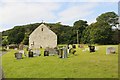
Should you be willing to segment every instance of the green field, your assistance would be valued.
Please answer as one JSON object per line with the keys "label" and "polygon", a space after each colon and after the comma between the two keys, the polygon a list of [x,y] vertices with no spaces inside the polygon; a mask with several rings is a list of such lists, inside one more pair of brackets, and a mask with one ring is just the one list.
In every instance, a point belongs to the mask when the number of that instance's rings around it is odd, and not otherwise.
{"label": "green field", "polygon": [[88,51],[81,51],[84,49],[79,48],[75,49],[78,51],[75,54],[75,55],[70,54],[69,57],[70,58],[62,59],[57,57],[59,56],[52,56],[44,57],[43,54],[41,56],[37,57],[30,58],[26,57],[20,60],[16,60],[14,56],[14,50],[9,51],[8,53],[3,55],[2,59],[2,63],[4,72],[6,78],[118,78],[118,45],[111,45],[113,46],[115,46],[117,50],[116,49],[117,53],[115,54],[106,55],[106,47],[110,46],[110,45],[98,45],[99,50],[93,53],[91,53]]}

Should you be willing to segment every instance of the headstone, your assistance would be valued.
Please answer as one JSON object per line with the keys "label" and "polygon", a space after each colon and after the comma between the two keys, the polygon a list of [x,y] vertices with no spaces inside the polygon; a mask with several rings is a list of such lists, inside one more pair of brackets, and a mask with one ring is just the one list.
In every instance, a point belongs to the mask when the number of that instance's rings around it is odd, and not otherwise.
{"label": "headstone", "polygon": [[46,49],[44,52],[44,56],[49,56],[49,53]]}
{"label": "headstone", "polygon": [[56,49],[47,47],[45,50],[46,51],[48,51],[49,55],[53,55],[58,54],[57,50]]}
{"label": "headstone", "polygon": [[91,52],[95,52],[95,46],[89,46],[90,53]]}
{"label": "headstone", "polygon": [[24,50],[19,50],[19,53],[21,53],[25,56],[27,56]]}
{"label": "headstone", "polygon": [[73,47],[75,50],[76,46],[77,45],[72,45],[72,49]]}
{"label": "headstone", "polygon": [[59,51],[59,58],[63,58],[63,48],[60,48]]}
{"label": "headstone", "polygon": [[109,47],[107,48],[106,49],[106,54],[115,54],[116,50],[115,51],[115,47]]}
{"label": "headstone", "polygon": [[29,57],[33,57],[33,52],[31,51],[29,51],[28,55]]}
{"label": "headstone", "polygon": [[9,45],[7,45],[7,50],[9,50]]}
{"label": "headstone", "polygon": [[33,51],[34,56],[40,56],[40,50],[38,49],[34,50]]}
{"label": "headstone", "polygon": [[24,54],[24,50],[19,50],[19,54],[20,53]]}
{"label": "headstone", "polygon": [[63,58],[67,58],[67,48],[65,46],[63,49]]}
{"label": "headstone", "polygon": [[98,49],[99,51],[99,47],[95,47],[96,52]]}
{"label": "headstone", "polygon": [[15,58],[20,59],[22,59],[22,53],[15,53]]}
{"label": "headstone", "polygon": [[23,50],[24,46],[22,43],[19,45],[19,50]]}
{"label": "headstone", "polygon": [[14,50],[19,50],[16,48],[14,48]]}

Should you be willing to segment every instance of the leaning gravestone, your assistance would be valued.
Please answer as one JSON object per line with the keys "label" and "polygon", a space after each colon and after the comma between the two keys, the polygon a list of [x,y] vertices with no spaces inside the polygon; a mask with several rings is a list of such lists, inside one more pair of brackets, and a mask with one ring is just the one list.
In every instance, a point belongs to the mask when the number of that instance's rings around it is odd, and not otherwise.
{"label": "leaning gravestone", "polygon": [[106,49],[106,54],[115,54],[116,50],[115,51],[115,47],[109,47],[107,48]]}

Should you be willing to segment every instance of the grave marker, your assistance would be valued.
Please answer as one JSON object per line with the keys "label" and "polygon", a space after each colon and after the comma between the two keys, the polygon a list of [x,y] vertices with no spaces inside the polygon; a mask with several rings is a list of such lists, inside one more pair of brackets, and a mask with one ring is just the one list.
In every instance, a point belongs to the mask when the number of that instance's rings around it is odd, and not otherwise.
{"label": "grave marker", "polygon": [[115,47],[110,47],[106,48],[106,54],[115,54],[116,50]]}

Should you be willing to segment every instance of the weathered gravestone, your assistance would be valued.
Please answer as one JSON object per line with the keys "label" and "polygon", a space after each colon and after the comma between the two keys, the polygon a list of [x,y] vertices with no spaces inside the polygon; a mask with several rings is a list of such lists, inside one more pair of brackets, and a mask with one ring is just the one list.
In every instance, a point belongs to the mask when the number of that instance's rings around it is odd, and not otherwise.
{"label": "weathered gravestone", "polygon": [[19,50],[19,54],[20,53],[24,54],[24,50]]}
{"label": "weathered gravestone", "polygon": [[67,56],[68,53],[67,52],[67,47],[64,47],[63,50],[63,58],[67,58],[68,54]]}
{"label": "weathered gravestone", "polygon": [[49,56],[49,53],[46,49],[44,52],[44,56]]}
{"label": "weathered gravestone", "polygon": [[59,51],[59,58],[63,58],[63,48],[60,48]]}
{"label": "weathered gravestone", "polygon": [[89,46],[90,53],[91,52],[95,52],[95,46]]}
{"label": "weathered gravestone", "polygon": [[27,55],[24,50],[19,50],[19,53],[23,54],[24,56],[28,56]]}
{"label": "weathered gravestone", "polygon": [[28,55],[28,57],[33,57],[33,51],[31,50],[29,50]]}
{"label": "weathered gravestone", "polygon": [[40,50],[38,49],[34,50],[33,51],[33,56],[40,56]]}
{"label": "weathered gravestone", "polygon": [[19,46],[19,50],[23,50],[24,46],[25,45],[21,43]]}
{"label": "weathered gravestone", "polygon": [[48,53],[50,56],[53,55],[58,54],[58,51],[56,49],[47,47],[45,50],[46,51],[48,51]]}
{"label": "weathered gravestone", "polygon": [[76,44],[75,46],[73,43],[72,48],[76,49]]}
{"label": "weathered gravestone", "polygon": [[115,54],[116,50],[115,47],[110,47],[106,48],[106,54]]}
{"label": "weathered gravestone", "polygon": [[16,54],[15,52],[15,58],[18,59],[22,59],[22,53],[17,52]]}

